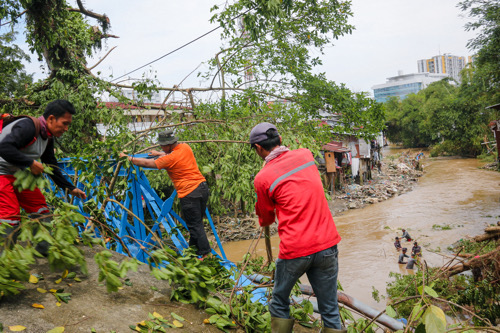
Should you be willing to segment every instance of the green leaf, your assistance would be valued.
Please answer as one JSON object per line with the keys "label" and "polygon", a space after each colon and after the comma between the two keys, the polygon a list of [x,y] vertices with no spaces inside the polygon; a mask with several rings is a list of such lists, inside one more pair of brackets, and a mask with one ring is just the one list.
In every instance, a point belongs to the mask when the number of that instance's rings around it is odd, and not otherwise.
{"label": "green leaf", "polygon": [[63,333],[65,329],[64,327],[56,327],[46,332],[47,333]]}
{"label": "green leaf", "polygon": [[422,311],[421,313],[422,306],[420,302],[416,304],[412,310],[410,317],[410,320],[414,321],[418,320],[419,317],[422,316]]}
{"label": "green leaf", "polygon": [[394,318],[398,315],[397,314],[393,307],[389,305],[389,306],[386,307],[386,314],[391,317]]}
{"label": "green leaf", "polygon": [[446,330],[446,320],[444,312],[438,307],[431,304],[426,310],[423,316],[423,320],[427,332],[440,333],[444,333]]}
{"label": "green leaf", "polygon": [[186,320],[182,317],[173,312],[171,312],[171,316],[175,319],[182,322],[183,321],[184,321]]}
{"label": "green leaf", "polygon": [[425,286],[424,289],[427,294],[433,297],[438,297],[438,295],[431,287],[427,286]]}

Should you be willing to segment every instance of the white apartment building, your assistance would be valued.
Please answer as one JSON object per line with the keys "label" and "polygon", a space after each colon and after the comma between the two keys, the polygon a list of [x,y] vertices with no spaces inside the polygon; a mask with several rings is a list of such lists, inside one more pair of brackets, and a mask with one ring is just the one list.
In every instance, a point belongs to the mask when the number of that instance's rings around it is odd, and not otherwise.
{"label": "white apartment building", "polygon": [[423,59],[417,61],[418,73],[428,73],[443,74],[447,74],[458,82],[462,81],[459,74],[462,69],[464,69],[467,63],[465,57],[456,56],[449,54],[435,56],[429,59]]}
{"label": "white apartment building", "polygon": [[448,74],[436,74],[427,72],[421,73],[403,74],[403,71],[398,71],[398,76],[391,77],[387,78],[387,82],[382,84],[376,85],[371,88],[374,90],[374,97],[377,102],[386,102],[390,96],[395,96],[404,99],[408,94],[417,92],[425,88],[430,84],[448,77]]}

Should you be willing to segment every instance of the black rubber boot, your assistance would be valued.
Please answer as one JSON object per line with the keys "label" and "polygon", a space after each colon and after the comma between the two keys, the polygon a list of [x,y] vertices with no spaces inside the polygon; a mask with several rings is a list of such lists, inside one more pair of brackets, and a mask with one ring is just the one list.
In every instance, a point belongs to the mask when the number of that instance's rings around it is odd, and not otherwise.
{"label": "black rubber boot", "polygon": [[293,329],[294,321],[294,319],[279,318],[275,317],[271,317],[271,332],[274,333],[291,333]]}
{"label": "black rubber boot", "polygon": [[37,244],[36,243],[35,250],[37,251],[42,255],[45,257],[48,257],[49,251],[51,244],[44,240],[42,240],[42,241]]}
{"label": "black rubber boot", "polygon": [[[50,243],[44,240],[41,241],[35,245],[35,250],[45,257],[48,257],[49,251],[49,249],[51,245]],[[46,217],[43,216],[48,214],[32,214],[31,217],[34,218],[38,218],[41,223],[47,223],[51,221],[51,217],[49,216],[44,216]],[[33,230],[33,235],[35,235],[36,234],[38,230],[38,226],[36,226]]]}

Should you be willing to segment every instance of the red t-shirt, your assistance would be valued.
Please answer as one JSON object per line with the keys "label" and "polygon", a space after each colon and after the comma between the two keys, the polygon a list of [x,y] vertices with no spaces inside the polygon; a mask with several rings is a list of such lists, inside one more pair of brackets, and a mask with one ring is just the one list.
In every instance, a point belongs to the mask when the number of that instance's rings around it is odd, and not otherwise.
{"label": "red t-shirt", "polygon": [[179,198],[183,198],[197,188],[199,184],[206,181],[206,180],[199,170],[197,163],[192,150],[189,145],[181,143],[176,146],[171,153],[160,157],[155,162],[158,169],[166,169],[177,191]]}
{"label": "red t-shirt", "polygon": [[283,153],[265,165],[255,178],[254,184],[257,195],[256,212],[259,217],[260,226],[268,226],[274,222],[276,213],[278,221],[278,231],[280,239],[280,246],[279,259],[292,259],[312,254],[329,248],[339,243],[341,239],[338,233],[325,197],[320,176],[311,152],[307,149],[299,149]]}

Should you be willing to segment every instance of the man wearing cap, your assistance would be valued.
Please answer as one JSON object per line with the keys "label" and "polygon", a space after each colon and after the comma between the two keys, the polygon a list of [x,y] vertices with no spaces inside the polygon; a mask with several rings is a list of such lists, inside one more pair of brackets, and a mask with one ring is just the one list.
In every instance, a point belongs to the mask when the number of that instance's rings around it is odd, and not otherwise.
{"label": "man wearing cap", "polygon": [[[138,166],[142,167],[162,169],[166,169],[168,174],[172,181],[180,199],[182,213],[190,233],[189,245],[196,247],[196,254],[203,257],[210,253],[211,249],[206,235],[203,223],[203,217],[205,212],[209,194],[209,190],[207,185],[206,180],[199,170],[197,163],[192,150],[190,146],[184,143],[178,143],[178,137],[174,136],[172,129],[158,133],[158,143],[161,147],[162,151],[152,151],[149,155],[156,156],[160,156],[156,160],[143,158],[128,157],[129,161]],[[128,156],[122,153],[121,152],[120,157]]]}
{"label": "man wearing cap", "polygon": [[414,256],[418,256],[421,257],[422,256],[421,247],[419,246],[417,240],[416,242],[415,240],[414,245],[412,248],[412,254],[416,255]]}
{"label": "man wearing cap", "polygon": [[280,241],[279,255],[277,260],[273,293],[269,304],[272,332],[292,332],[294,321],[290,316],[289,303],[291,290],[299,278],[306,273],[318,301],[319,309],[324,325],[323,332],[343,332],[340,319],[337,296],[338,254],[337,245],[341,239],[337,231],[324,194],[322,182],[312,154],[308,149],[299,149],[291,151],[285,146],[280,146],[282,140],[275,126],[269,123],[260,123],[251,130],[250,137],[250,145],[266,163],[262,170],[255,177],[254,184],[257,195],[256,212],[259,217],[259,224],[263,227],[271,225],[277,216]]}

